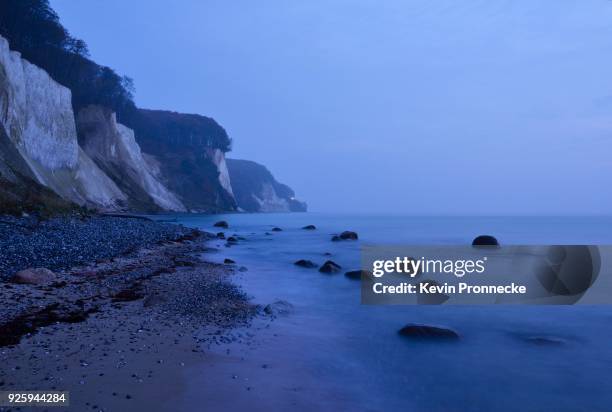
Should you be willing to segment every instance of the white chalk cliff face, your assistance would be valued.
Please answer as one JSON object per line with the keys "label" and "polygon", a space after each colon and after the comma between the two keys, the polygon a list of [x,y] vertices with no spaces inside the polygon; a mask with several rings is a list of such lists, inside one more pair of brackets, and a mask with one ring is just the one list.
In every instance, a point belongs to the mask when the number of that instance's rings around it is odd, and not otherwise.
{"label": "white chalk cliff face", "polygon": [[226,164],[225,155],[221,150],[217,149],[207,149],[207,155],[217,167],[219,174],[219,182],[222,187],[226,190],[228,194],[234,197],[230,180],[229,172]]}
{"label": "white chalk cliff face", "polygon": [[55,82],[45,71],[23,59],[19,53],[11,51],[8,42],[0,36],[0,120],[9,138],[25,161],[38,181],[66,199],[82,205],[94,206],[105,209],[117,209],[127,198],[110,178],[104,174],[88,156],[81,150],[78,144],[70,90]]}
{"label": "white chalk cliff face", "polygon": [[[66,204],[55,195],[69,201],[101,210],[114,210],[215,212],[240,209],[253,212],[306,211],[306,204],[295,199],[293,189],[278,183],[266,168],[253,162],[227,159],[223,150],[230,147],[226,131],[212,119],[203,116],[156,110],[137,109],[136,116],[127,119],[137,132],[138,142],[133,130],[117,122],[116,116],[110,109],[98,106],[81,107],[76,119],[72,108],[71,91],[53,80],[45,71],[23,59],[19,53],[10,50],[8,42],[0,36],[0,179],[11,182],[11,191],[5,190],[12,203],[18,205],[23,193],[29,193],[29,187],[40,189],[41,196]],[[46,186],[51,192],[39,186]]]}
{"label": "white chalk cliff face", "polygon": [[288,186],[278,182],[266,167],[253,161],[234,159],[227,159],[227,165],[231,179],[234,194],[239,208],[244,211],[253,212],[302,212],[307,210],[307,204],[296,199],[294,191]]}
{"label": "white chalk cliff face", "polygon": [[133,130],[117,122],[115,114],[108,109],[97,106],[89,106],[79,111],[77,118],[77,122],[79,133],[79,143],[88,156],[92,158],[128,195],[129,202],[139,202],[134,206],[145,205],[150,200],[161,209],[172,211],[186,211],[180,200],[158,180],[159,169],[145,159],[141,150],[135,139]]}
{"label": "white chalk cliff face", "polygon": [[253,198],[259,203],[259,211],[267,213],[274,212],[290,212],[290,207],[289,202],[285,199],[279,197],[271,183],[263,183],[259,192],[260,193],[253,194]]}

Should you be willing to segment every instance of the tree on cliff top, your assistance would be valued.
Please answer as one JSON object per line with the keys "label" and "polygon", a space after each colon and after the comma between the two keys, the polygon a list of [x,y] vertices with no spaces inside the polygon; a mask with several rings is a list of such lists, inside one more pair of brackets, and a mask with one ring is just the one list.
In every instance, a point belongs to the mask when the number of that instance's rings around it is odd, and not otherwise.
{"label": "tree on cliff top", "polygon": [[113,109],[120,118],[128,116],[136,109],[133,100],[133,83],[130,78],[118,75],[111,68],[99,65],[89,59],[89,52],[85,41],[73,37],[61,24],[58,16],[49,4],[48,0],[0,0],[0,34],[10,42],[11,49],[20,52],[25,59],[47,71],[59,83],[71,89],[73,97],[73,105],[76,110],[89,104],[99,104]]}
{"label": "tree on cliff top", "polygon": [[231,140],[224,129],[213,120],[204,116],[161,111],[154,111],[137,109],[133,101],[134,88],[132,79],[119,75],[109,67],[101,66],[89,59],[89,52],[86,44],[83,40],[72,37],[60,22],[59,17],[49,4],[48,0],[0,0],[0,34],[10,42],[11,49],[21,52],[24,58],[47,71],[53,79],[72,90],[72,102],[75,112],[88,105],[95,104],[110,108],[115,111],[120,122],[134,129],[138,140],[152,150],[161,147],[165,149],[183,146],[186,150],[193,146],[217,148],[225,152],[231,149]]}

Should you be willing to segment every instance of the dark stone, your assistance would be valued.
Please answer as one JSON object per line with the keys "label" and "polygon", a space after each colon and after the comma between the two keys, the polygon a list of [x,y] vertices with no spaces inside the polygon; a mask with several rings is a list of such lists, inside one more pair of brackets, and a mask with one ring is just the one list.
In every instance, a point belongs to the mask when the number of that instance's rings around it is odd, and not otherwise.
{"label": "dark stone", "polygon": [[327,274],[335,273],[339,272],[341,270],[341,266],[330,260],[328,260],[319,268],[319,272],[324,273],[329,273]]}
{"label": "dark stone", "polygon": [[292,312],[293,306],[288,302],[283,300],[279,300],[275,302],[267,305],[266,305],[263,310],[266,314],[275,316],[278,315],[286,315]]}
{"label": "dark stone", "polygon": [[597,275],[601,263],[599,257],[591,251],[589,246],[583,245],[566,245],[562,246],[551,246],[548,251],[548,261],[542,262],[537,268],[536,276],[541,285],[546,289],[546,291],[563,299],[562,304],[571,304],[577,302],[591,286],[593,281]]}
{"label": "dark stone", "polygon": [[270,230],[274,232],[278,232],[282,231],[282,229],[278,227],[275,227]]}
{"label": "dark stone", "polygon": [[356,232],[350,231],[345,231],[340,234],[340,238],[343,240],[357,240],[358,238],[358,236]]}
{"label": "dark stone", "polygon": [[360,280],[362,279],[362,275],[367,278],[372,278],[373,275],[371,271],[365,270],[353,270],[355,271],[351,271],[345,272],[345,276],[350,279],[356,280]]}
{"label": "dark stone", "polygon": [[492,236],[488,235],[480,235],[473,240],[472,243],[473,246],[499,246],[499,244],[496,238]]}
{"label": "dark stone", "polygon": [[218,221],[212,226],[216,227],[225,228],[225,229],[229,228],[229,225],[227,221]]}
{"label": "dark stone", "polygon": [[451,329],[438,326],[434,326],[421,324],[408,324],[398,331],[400,335],[414,339],[421,340],[458,340],[460,336],[458,333]]}
{"label": "dark stone", "polygon": [[308,225],[301,228],[304,230],[316,230],[316,226],[311,224],[312,225]]}
{"label": "dark stone", "polygon": [[335,235],[332,237],[332,241],[349,240],[358,240],[358,236],[356,232],[350,231],[344,231],[339,235]]}
{"label": "dark stone", "polygon": [[238,239],[232,236],[231,236],[227,238],[227,242],[230,243],[237,243]]}
{"label": "dark stone", "polygon": [[525,342],[540,346],[560,346],[565,344],[566,342],[564,339],[556,337],[550,336],[529,336],[525,338]]}
{"label": "dark stone", "polygon": [[220,239],[225,239],[225,235],[224,232],[218,232],[216,235],[217,238]]}
{"label": "dark stone", "polygon": [[30,268],[22,270],[13,275],[11,279],[12,283],[25,284],[40,285],[52,283],[56,279],[56,274],[47,268],[42,267],[40,268]]}
{"label": "dark stone", "polygon": [[318,266],[313,262],[309,260],[301,259],[295,262],[294,261],[294,265],[306,268],[314,268]]}
{"label": "dark stone", "polygon": [[225,258],[224,261],[225,264],[235,264],[235,261],[231,259],[227,258]]}

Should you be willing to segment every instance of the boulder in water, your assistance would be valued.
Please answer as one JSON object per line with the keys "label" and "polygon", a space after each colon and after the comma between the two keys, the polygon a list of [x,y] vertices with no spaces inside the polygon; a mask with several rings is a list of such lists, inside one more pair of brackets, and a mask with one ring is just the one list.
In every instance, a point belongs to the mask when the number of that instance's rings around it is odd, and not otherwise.
{"label": "boulder in water", "polygon": [[212,226],[216,227],[225,228],[225,229],[229,228],[229,225],[227,221],[218,221]]}
{"label": "boulder in water", "polygon": [[341,270],[341,266],[330,260],[328,260],[319,268],[319,272],[328,274],[335,273],[339,272]]}
{"label": "boulder in water", "polygon": [[460,336],[458,333],[451,329],[439,326],[435,326],[422,324],[408,324],[397,332],[402,336],[408,337],[417,340],[458,340]]}
{"label": "boulder in water", "polygon": [[274,232],[278,232],[282,231],[282,229],[278,227],[275,227],[270,230]]}
{"label": "boulder in water", "polygon": [[355,280],[361,280],[363,276],[364,277],[369,279],[373,276],[372,272],[371,272],[367,270],[353,270],[355,271],[351,271],[345,272],[345,276],[350,279]]}
{"label": "boulder in water", "polygon": [[312,225],[307,225],[301,228],[304,230],[316,230],[316,226],[311,224]]}
{"label": "boulder in water", "polygon": [[499,246],[499,244],[496,238],[490,235],[480,235],[475,238],[472,242],[473,247],[474,246]]}
{"label": "boulder in water", "polygon": [[350,231],[344,231],[339,235],[335,235],[332,237],[332,241],[349,240],[358,240],[358,236],[356,232]]}

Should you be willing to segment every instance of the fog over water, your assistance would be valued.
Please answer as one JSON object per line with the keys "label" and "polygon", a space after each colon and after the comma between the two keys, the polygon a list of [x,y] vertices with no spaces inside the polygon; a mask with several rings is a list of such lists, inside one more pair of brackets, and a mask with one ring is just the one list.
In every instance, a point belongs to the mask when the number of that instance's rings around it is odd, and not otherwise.
{"label": "fog over water", "polygon": [[89,44],[93,59],[135,79],[139,106],[205,114],[217,119],[235,140],[231,157],[251,159],[265,164],[279,180],[292,186],[314,211],[473,214],[608,214],[612,207],[609,179],[612,169],[612,0],[406,0],[220,1],[93,1],[51,0],[65,27]]}

